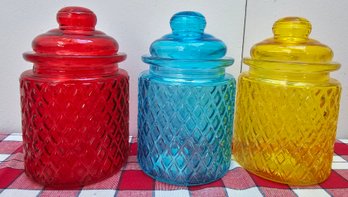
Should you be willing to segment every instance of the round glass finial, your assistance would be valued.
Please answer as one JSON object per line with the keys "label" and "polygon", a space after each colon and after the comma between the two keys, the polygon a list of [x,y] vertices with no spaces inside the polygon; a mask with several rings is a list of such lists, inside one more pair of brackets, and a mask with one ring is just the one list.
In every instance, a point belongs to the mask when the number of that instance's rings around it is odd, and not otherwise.
{"label": "round glass finial", "polygon": [[201,14],[197,12],[189,11],[185,11],[177,13],[171,18],[170,23],[170,25],[174,35],[183,35],[187,36],[188,35],[203,34],[206,26],[206,22],[205,17]]}
{"label": "round glass finial", "polygon": [[97,23],[97,18],[95,14],[90,10],[86,8],[80,7],[66,7],[62,9],[57,13],[57,20],[59,24],[59,28],[62,30],[88,30],[92,31],[95,29],[96,21]]}
{"label": "round glass finial", "polygon": [[299,17],[288,17],[280,19],[279,20],[275,22],[272,29],[273,29],[274,36],[275,40],[277,40],[283,42],[302,42],[308,40],[308,37],[311,31],[311,25],[309,21],[307,19]]}

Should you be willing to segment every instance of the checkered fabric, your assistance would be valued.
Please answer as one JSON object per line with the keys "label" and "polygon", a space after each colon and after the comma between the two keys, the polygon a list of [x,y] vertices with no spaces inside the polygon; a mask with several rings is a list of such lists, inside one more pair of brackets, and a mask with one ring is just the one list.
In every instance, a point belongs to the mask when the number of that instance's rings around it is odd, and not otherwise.
{"label": "checkered fabric", "polygon": [[288,185],[276,183],[266,180],[251,174],[239,166],[236,162],[232,161],[229,172],[222,179],[206,185],[199,186],[185,187],[172,185],[156,181],[143,173],[140,168],[136,158],[137,148],[136,138],[130,138],[131,144],[131,151],[126,165],[115,175],[103,181],[90,185],[79,188],[75,188],[67,190],[56,190],[53,188],[42,186],[30,180],[23,171],[23,162],[22,139],[21,134],[15,133],[11,134],[0,134],[0,196],[23,196],[27,197],[34,196],[77,196],[81,197],[90,196],[100,196],[104,197],[113,196],[125,197],[142,196],[146,197],[151,196],[181,197],[188,196],[210,197],[229,196],[253,196],[251,197],[263,196],[348,196],[348,139],[337,140],[335,144],[335,155],[333,160],[332,171],[331,175],[328,180],[318,185],[302,187],[293,187]]}

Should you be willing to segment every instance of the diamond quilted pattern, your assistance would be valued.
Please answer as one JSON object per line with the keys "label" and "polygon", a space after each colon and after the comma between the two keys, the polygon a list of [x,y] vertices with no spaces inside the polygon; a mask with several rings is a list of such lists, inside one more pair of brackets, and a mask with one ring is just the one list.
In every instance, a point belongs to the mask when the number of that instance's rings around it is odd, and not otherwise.
{"label": "diamond quilted pattern", "polygon": [[151,80],[142,76],[139,80],[139,103],[138,126],[139,130],[138,139],[139,146],[138,159],[141,166],[144,171],[151,176],[161,181],[182,185],[196,185],[211,182],[223,176],[229,168],[231,153],[231,142],[233,122],[235,83],[232,79],[216,85],[169,84],[161,81]]}
{"label": "diamond quilted pattern", "polygon": [[52,81],[48,80],[44,81],[29,77],[21,78],[22,125],[25,157],[25,171],[29,177],[45,185],[82,185],[97,181],[111,175],[121,167],[128,154],[128,81],[128,77],[123,75],[115,75],[117,76],[93,79]]}
{"label": "diamond quilted pattern", "polygon": [[276,181],[290,184],[301,185],[313,184],[324,181],[330,174],[333,151],[333,146],[335,138],[340,96],[340,87],[335,83],[327,85],[311,85],[305,84],[289,85],[275,84],[271,82],[257,80],[250,78],[246,75],[241,75],[238,87],[235,124],[235,131],[233,141],[233,153],[236,160],[244,167],[250,171],[262,177]]}

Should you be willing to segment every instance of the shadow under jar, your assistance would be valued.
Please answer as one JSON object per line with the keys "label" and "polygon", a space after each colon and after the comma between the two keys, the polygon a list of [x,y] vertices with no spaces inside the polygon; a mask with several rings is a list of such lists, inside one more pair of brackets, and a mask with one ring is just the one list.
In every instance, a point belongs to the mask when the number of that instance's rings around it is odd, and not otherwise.
{"label": "shadow under jar", "polygon": [[195,12],[179,12],[173,16],[170,23],[173,33],[166,35],[153,43],[150,48],[151,56],[143,56],[143,61],[150,65],[150,70],[143,72],[139,78],[138,145],[138,160],[141,167],[146,174],[160,181],[180,185],[199,185],[214,181],[222,177],[229,169],[231,157],[231,144],[233,121],[235,90],[235,81],[232,75],[225,73],[225,68],[233,63],[233,58],[222,58],[226,52],[226,47],[223,42],[203,32],[206,24],[204,16]]}
{"label": "shadow under jar", "polygon": [[233,156],[241,165],[249,171],[264,178],[291,185],[310,185],[322,182],[330,176],[334,144],[335,140],[341,90],[340,83],[329,76],[330,72],[338,69],[340,65],[331,61],[333,56],[331,49],[315,40],[308,38],[312,26],[306,19],[294,17],[279,19],[273,26],[274,37],[257,44],[251,50],[251,58],[245,58],[244,62],[250,67],[249,71],[241,74],[238,83],[238,89],[236,102],[235,129],[233,140]]}
{"label": "shadow under jar", "polygon": [[67,7],[60,10],[57,15],[57,20],[59,24],[59,29],[54,29],[35,38],[32,45],[34,51],[23,54],[26,60],[34,63],[33,70],[25,71],[20,78],[20,84],[25,171],[28,176],[41,184],[58,187],[66,187],[83,185],[99,181],[112,175],[119,170],[127,158],[129,146],[128,139],[129,135],[128,126],[129,113],[128,94],[128,75],[126,71],[119,69],[117,63],[123,61],[127,55],[118,52],[118,44],[114,39],[95,29],[96,17],[93,12],[85,8],[77,7]]}

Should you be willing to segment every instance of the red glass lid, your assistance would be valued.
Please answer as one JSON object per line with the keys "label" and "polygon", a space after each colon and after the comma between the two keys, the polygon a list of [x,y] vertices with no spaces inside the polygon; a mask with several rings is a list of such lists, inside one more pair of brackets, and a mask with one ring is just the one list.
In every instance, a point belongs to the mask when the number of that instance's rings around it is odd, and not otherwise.
{"label": "red glass lid", "polygon": [[35,38],[32,43],[33,52],[24,53],[24,58],[29,61],[34,62],[38,62],[47,61],[53,58],[54,59],[68,60],[73,62],[76,61],[86,61],[98,63],[113,63],[120,62],[126,59],[126,54],[118,52],[119,46],[116,40],[102,32],[94,29],[97,21],[96,15],[91,10],[81,7],[64,7],[57,14],[57,20],[60,28],[51,30],[46,33],[40,35]]}

